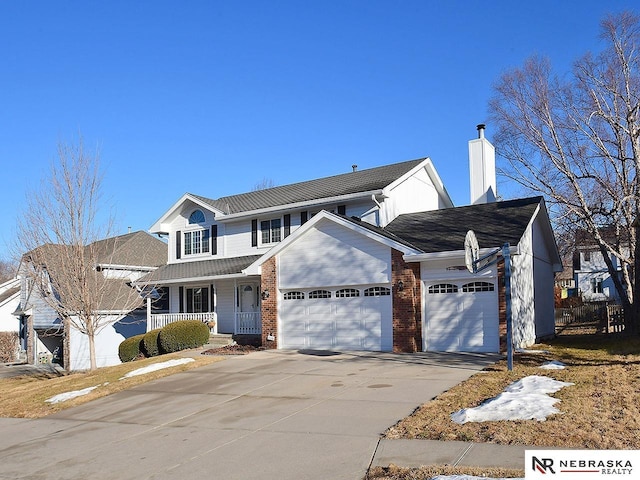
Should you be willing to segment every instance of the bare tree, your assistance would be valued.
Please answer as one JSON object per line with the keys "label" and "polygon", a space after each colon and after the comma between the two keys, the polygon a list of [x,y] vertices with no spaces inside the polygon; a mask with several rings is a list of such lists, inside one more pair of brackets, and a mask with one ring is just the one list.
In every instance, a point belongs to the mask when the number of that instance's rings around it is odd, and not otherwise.
{"label": "bare tree", "polygon": [[95,340],[100,331],[120,318],[114,311],[125,312],[140,306],[142,299],[123,279],[107,279],[99,270],[101,264],[109,263],[109,257],[117,248],[118,237],[111,238],[113,219],[111,215],[99,216],[100,193],[101,179],[98,154],[88,154],[81,139],[77,145],[59,144],[57,161],[52,164],[49,176],[44,179],[39,189],[28,193],[27,206],[19,221],[17,238],[21,241],[19,248],[23,253],[20,272],[28,278],[34,294],[56,313],[65,325],[87,336],[91,370],[96,368]]}
{"label": "bare tree", "polygon": [[636,236],[633,224],[639,213],[640,135],[640,17],[629,12],[606,17],[601,24],[602,50],[596,55],[589,53],[576,61],[572,72],[564,77],[554,75],[549,61],[539,57],[530,58],[522,67],[504,74],[495,87],[495,95],[490,104],[491,118],[499,129],[494,140],[499,155],[506,160],[502,173],[533,192],[542,193],[550,204],[556,226],[561,232],[583,230],[602,254],[625,310],[625,320],[629,330],[635,329],[633,307],[640,302],[635,288],[634,271]]}
{"label": "bare tree", "polygon": [[261,181],[255,184],[252,190],[253,191],[265,190],[271,188],[275,187],[275,183],[272,178],[271,180],[270,178],[264,177]]}
{"label": "bare tree", "polygon": [[16,272],[16,268],[12,262],[5,260],[0,260],[0,284],[14,278]]}

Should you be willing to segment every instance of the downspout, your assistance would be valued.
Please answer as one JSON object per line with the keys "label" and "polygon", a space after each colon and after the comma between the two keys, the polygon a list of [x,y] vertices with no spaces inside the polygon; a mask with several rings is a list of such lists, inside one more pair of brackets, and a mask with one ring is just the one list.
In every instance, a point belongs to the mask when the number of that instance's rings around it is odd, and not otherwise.
{"label": "downspout", "polygon": [[375,194],[372,194],[371,197],[372,201],[375,203],[378,208],[379,214],[379,226],[382,227],[386,226],[386,218],[384,219],[385,221],[383,222],[383,211],[382,206],[378,201]]}

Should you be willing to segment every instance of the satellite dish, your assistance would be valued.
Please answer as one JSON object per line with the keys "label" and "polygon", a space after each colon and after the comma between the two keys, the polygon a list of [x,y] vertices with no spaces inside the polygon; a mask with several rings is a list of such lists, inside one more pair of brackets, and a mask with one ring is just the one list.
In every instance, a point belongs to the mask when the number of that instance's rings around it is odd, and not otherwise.
{"label": "satellite dish", "polygon": [[477,273],[477,262],[479,258],[479,247],[477,239],[475,234],[473,230],[469,230],[466,235],[464,243],[465,253],[465,260],[466,266],[470,273]]}

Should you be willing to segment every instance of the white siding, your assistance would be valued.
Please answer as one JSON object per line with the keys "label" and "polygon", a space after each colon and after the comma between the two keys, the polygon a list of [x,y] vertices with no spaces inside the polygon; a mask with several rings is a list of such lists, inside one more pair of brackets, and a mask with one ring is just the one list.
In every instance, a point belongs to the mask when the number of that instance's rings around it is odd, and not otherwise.
{"label": "white siding", "polygon": [[390,248],[360,234],[331,222],[320,222],[315,228],[306,233],[303,240],[290,245],[278,258],[278,274],[281,288],[307,288],[323,286],[344,285],[384,284],[389,282],[391,277]]}
{"label": "white siding", "polygon": [[389,198],[384,200],[381,222],[385,226],[401,214],[435,210],[441,207],[441,199],[433,183],[425,169],[421,169],[413,175],[394,187],[389,193]]}
{"label": "white siding", "polygon": [[533,264],[534,278],[535,327],[536,338],[555,335],[554,297],[554,276],[553,267],[551,263],[551,256],[544,239],[540,224],[541,220],[537,218],[534,223],[533,227],[533,242],[534,266]]}
{"label": "white siding", "polygon": [[[129,316],[117,322],[114,321],[122,316],[112,316],[111,319],[115,322],[107,326],[96,335],[95,343],[97,367],[102,367],[116,365],[121,363],[118,354],[118,347],[123,340],[132,336],[146,332],[146,325],[145,316],[139,316],[137,317]],[[70,370],[85,370],[90,368],[90,358],[88,342],[88,337],[82,334],[74,328],[70,328],[69,334],[70,356]],[[109,317],[105,317],[105,322],[108,321]]]}
{"label": "white siding", "polygon": [[217,296],[217,301],[216,310],[218,321],[218,332],[231,334],[234,333],[235,323],[235,285],[233,280],[227,280],[225,281],[216,281],[215,285]]}
{"label": "white siding", "polygon": [[515,348],[523,348],[534,343],[536,339],[534,289],[533,278],[533,258],[532,235],[531,226],[525,232],[518,245],[520,254],[511,256],[512,266],[511,288],[513,331],[513,344]]}

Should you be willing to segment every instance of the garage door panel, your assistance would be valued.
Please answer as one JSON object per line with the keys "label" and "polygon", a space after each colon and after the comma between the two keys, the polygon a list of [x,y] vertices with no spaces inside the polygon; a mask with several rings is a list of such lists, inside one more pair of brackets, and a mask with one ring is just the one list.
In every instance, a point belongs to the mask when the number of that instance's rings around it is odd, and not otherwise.
{"label": "garage door panel", "polygon": [[497,291],[469,292],[464,292],[462,288],[463,283],[459,282],[455,285],[457,290],[440,293],[428,293],[433,290],[438,291],[437,287],[431,290],[426,285],[425,292],[425,342],[427,350],[436,351],[453,351],[494,352],[499,350],[498,317]]}
{"label": "garage door panel", "polygon": [[297,305],[296,309],[288,306],[279,309],[280,331],[280,345],[284,348],[306,348],[344,350],[390,350],[392,346],[392,312],[390,296],[373,297],[363,296],[361,287],[360,297],[350,297],[311,299],[306,298],[293,300]]}

